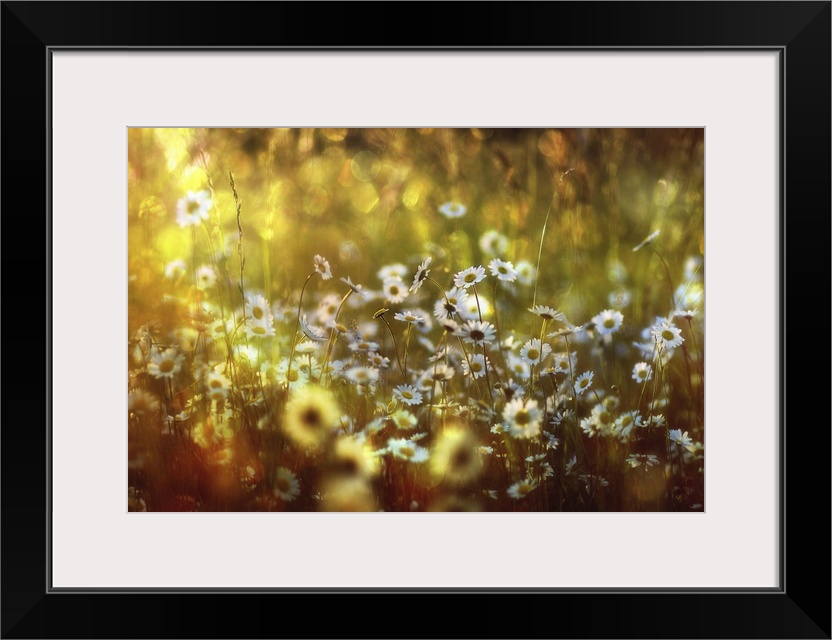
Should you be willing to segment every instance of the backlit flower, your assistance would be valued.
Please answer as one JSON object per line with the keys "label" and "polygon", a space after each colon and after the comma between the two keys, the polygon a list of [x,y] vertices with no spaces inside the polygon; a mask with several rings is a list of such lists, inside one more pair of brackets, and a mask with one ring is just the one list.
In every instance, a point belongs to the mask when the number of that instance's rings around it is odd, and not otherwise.
{"label": "backlit flower", "polygon": [[528,341],[527,341],[520,351],[520,356],[524,361],[530,365],[539,365],[552,351],[551,346],[547,343],[543,343],[538,339],[533,339]]}
{"label": "backlit flower", "polygon": [[208,190],[204,190],[197,192],[188,191],[186,196],[178,200],[176,209],[177,223],[182,227],[199,225],[202,220],[207,220],[209,216],[209,212],[212,205],[212,201]]}
{"label": "backlit flower", "polygon": [[147,365],[147,371],[157,379],[166,378],[172,379],[181,369],[185,355],[177,353],[175,346],[164,350],[154,349],[150,355],[150,360]]}
{"label": "backlit flower", "polygon": [[407,287],[401,279],[391,277],[385,280],[383,284],[383,290],[385,299],[392,304],[397,304],[402,302],[409,295]]}
{"label": "backlit flower", "polygon": [[486,278],[486,270],[481,266],[474,267],[472,266],[457,273],[454,277],[454,282],[455,286],[466,289],[480,282]]}
{"label": "backlit flower", "polygon": [[332,278],[331,268],[329,263],[326,259],[321,256],[316,254],[314,257],[314,267],[316,272],[320,274],[323,280],[328,280]]}
{"label": "backlit flower", "polygon": [[427,257],[419,266],[416,271],[413,282],[409,290],[412,293],[416,292],[422,285],[422,284],[428,276],[429,272],[428,268],[432,261],[432,257]]}
{"label": "backlit flower", "polygon": [[517,272],[511,262],[505,261],[498,258],[494,258],[489,263],[488,267],[492,275],[498,278],[498,280],[506,282],[514,282],[517,277]]}
{"label": "backlit flower", "polygon": [[598,334],[605,335],[616,332],[621,326],[623,322],[623,315],[617,310],[608,309],[593,317],[592,321]]}
{"label": "backlit flower", "polygon": [[502,414],[504,428],[512,437],[529,439],[539,434],[541,429],[542,412],[540,409],[536,400],[529,400],[525,401],[521,398],[516,398],[505,404]]}

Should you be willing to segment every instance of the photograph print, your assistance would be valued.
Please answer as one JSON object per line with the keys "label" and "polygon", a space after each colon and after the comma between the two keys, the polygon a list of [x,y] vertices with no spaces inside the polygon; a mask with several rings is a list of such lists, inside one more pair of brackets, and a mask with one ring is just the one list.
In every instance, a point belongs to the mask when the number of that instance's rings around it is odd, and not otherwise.
{"label": "photograph print", "polygon": [[129,128],[128,133],[128,231],[127,510],[134,512],[704,512],[704,355],[705,351],[704,128],[319,128]]}

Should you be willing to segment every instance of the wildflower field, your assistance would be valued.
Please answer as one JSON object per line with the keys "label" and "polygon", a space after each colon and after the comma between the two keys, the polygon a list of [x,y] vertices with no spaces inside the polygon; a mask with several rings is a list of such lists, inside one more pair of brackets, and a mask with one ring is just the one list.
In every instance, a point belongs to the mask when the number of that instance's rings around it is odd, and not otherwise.
{"label": "wildflower field", "polygon": [[704,511],[704,129],[132,129],[128,130],[128,508],[132,511]]}

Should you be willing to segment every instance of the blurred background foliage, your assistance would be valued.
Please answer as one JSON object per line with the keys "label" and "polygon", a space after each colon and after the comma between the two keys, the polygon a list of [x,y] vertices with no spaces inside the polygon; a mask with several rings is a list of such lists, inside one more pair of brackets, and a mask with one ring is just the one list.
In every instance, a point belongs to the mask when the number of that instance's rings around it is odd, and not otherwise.
{"label": "blurred background foliage", "polygon": [[[672,309],[666,269],[652,253],[631,251],[653,230],[662,232],[655,242],[679,287],[686,258],[704,255],[704,129],[280,129],[222,128],[200,129],[134,129],[129,130],[129,213],[130,333],[160,310],[161,296],[149,294],[172,259],[191,260],[191,231],[175,225],[176,202],[187,192],[211,188],[216,213],[210,219],[211,245],[221,259],[238,260],[236,209],[227,174],[232,170],[241,202],[242,246],[246,283],[263,291],[270,301],[288,302],[309,272],[314,253],[328,257],[335,275],[377,288],[376,272],[385,264],[400,262],[412,269],[428,255],[435,257],[433,276],[446,281],[458,270],[489,261],[477,242],[486,231],[498,230],[511,240],[503,259],[536,263],[543,229],[548,218],[541,256],[536,302],[559,307],[577,324],[610,305],[608,296],[619,289],[632,293],[626,314],[627,323],[648,324]],[[531,289],[520,290],[516,308],[507,306],[507,325],[533,303]],[[463,218],[445,218],[437,209],[450,200],[468,207]],[[196,244],[205,250],[203,231]]]}

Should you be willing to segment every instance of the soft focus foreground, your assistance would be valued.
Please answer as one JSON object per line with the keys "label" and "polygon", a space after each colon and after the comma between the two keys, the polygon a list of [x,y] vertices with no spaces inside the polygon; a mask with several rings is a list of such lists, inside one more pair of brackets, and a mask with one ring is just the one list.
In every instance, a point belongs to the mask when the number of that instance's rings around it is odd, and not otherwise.
{"label": "soft focus foreground", "polygon": [[704,137],[702,129],[130,129],[129,133],[128,508],[133,511],[696,511],[704,510]]}

